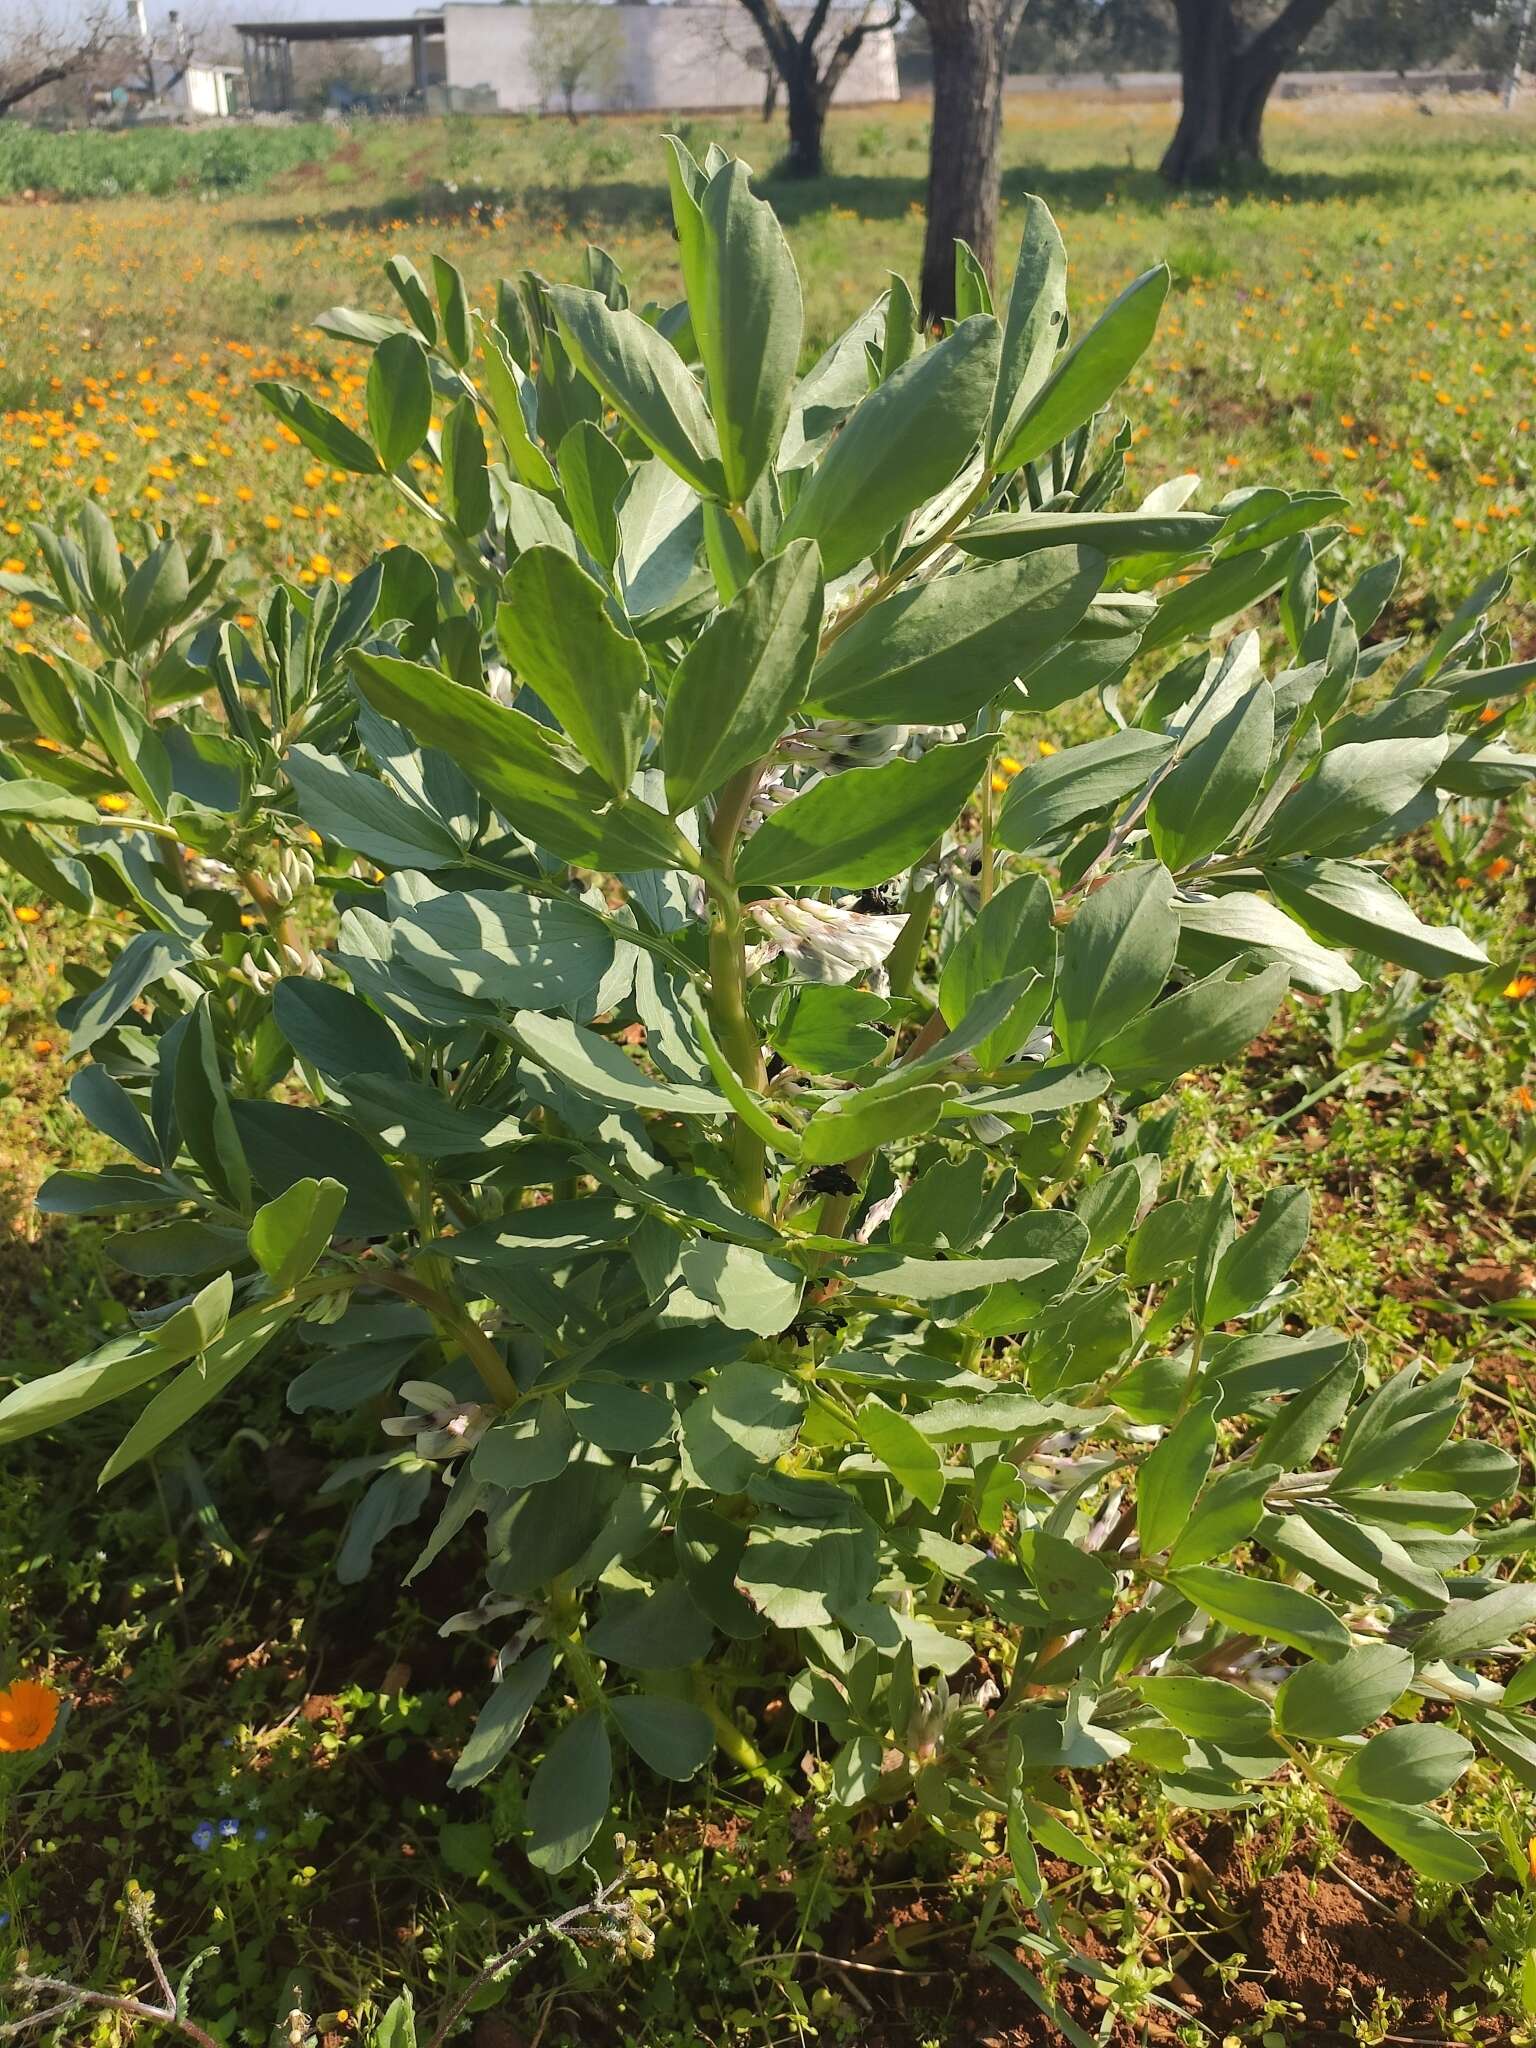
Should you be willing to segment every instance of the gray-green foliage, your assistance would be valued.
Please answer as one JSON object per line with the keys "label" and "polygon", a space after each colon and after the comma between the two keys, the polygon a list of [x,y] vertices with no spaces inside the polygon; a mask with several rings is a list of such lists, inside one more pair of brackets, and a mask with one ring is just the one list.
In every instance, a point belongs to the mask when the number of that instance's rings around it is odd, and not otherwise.
{"label": "gray-green foliage", "polygon": [[[547,1871],[572,1865],[603,1834],[615,1770],[689,1777],[715,1752],[771,1781],[738,1714],[767,1668],[830,1759],[833,1798],[904,1800],[964,1849],[980,1809],[1003,1813],[1020,1890],[1038,1896],[1034,1840],[1059,1849],[1057,1773],[1133,1758],[1176,1800],[1231,1805],[1299,1762],[1384,1839],[1436,1876],[1475,1876],[1479,1855],[1429,1810],[1463,1756],[1438,1727],[1364,1730],[1435,1699],[1533,1785],[1525,1718],[1476,1667],[1536,1620],[1536,1594],[1500,1582],[1474,1532],[1513,1461],[1458,1436],[1462,1376],[1402,1372],[1371,1391],[1346,1337],[1296,1326],[1289,1277],[1307,1234],[1305,1200],[1164,1184],[1170,1119],[1141,1113],[1191,1068],[1237,1058],[1293,990],[1347,990],[1383,958],[1435,976],[1481,960],[1462,933],[1425,927],[1373,859],[1458,793],[1524,773],[1499,736],[1515,676],[1485,589],[1389,691],[1390,643],[1361,644],[1392,587],[1391,567],[1324,604],[1315,567],[1338,537],[1333,494],[1246,489],[1193,512],[1188,480],[1124,507],[1126,434],[1103,411],[1151,333],[1165,280],[1152,272],[1070,342],[1056,228],[1033,202],[1014,302],[925,339],[899,286],[803,376],[795,265],[741,165],[674,152],[674,193],[689,302],[637,308],[600,254],[578,289],[523,276],[485,317],[447,264],[391,267],[408,319],[333,312],[331,325],[377,344],[366,439],[305,395],[266,386],[279,415],[327,462],[393,478],[421,511],[432,555],[396,546],[343,587],[277,585],[241,628],[206,543],[127,561],[98,510],[45,546],[34,605],[84,622],[104,659],[7,658],[0,853],[64,902],[126,906],[140,927],[66,1015],[86,1066],[75,1102],[129,1159],[44,1185],[45,1211],[122,1215],[109,1256],[182,1295],[164,1318],[0,1402],[0,1441],[153,1389],[107,1471],[127,1468],[257,1368],[291,1370],[294,1411],[377,1412],[334,1484],[361,1486],[337,1568],[355,1579],[389,1531],[423,1520],[422,1566],[468,1528],[485,1554],[464,1606],[506,1650],[457,1780],[470,1784],[531,1747],[526,1848]],[[1096,692],[1112,731],[1003,782],[993,771],[1005,719]],[[1217,630],[1277,593],[1279,625]],[[410,481],[420,447],[442,472],[433,504]],[[981,1638],[1002,1689],[969,1677]]]}

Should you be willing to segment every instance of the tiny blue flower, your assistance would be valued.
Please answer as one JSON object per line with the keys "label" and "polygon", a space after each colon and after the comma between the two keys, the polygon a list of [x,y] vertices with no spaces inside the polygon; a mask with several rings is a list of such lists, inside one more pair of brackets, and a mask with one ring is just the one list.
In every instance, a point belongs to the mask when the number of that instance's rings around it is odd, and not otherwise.
{"label": "tiny blue flower", "polygon": [[11,1913],[7,1910],[0,1910],[0,1929],[3,1929],[9,1925],[11,1920]]}
{"label": "tiny blue flower", "polygon": [[239,1834],[239,1818],[230,1817],[221,1820],[218,1825],[218,1834],[225,1840],[232,1840]]}
{"label": "tiny blue flower", "polygon": [[269,1829],[263,1825],[259,1825],[254,1831],[254,1841],[259,1844],[266,1842],[269,1837]]}
{"label": "tiny blue flower", "polygon": [[201,1820],[192,1831],[192,1840],[194,1847],[200,1851],[205,1851],[213,1846],[215,1838],[215,1831],[211,1822]]}

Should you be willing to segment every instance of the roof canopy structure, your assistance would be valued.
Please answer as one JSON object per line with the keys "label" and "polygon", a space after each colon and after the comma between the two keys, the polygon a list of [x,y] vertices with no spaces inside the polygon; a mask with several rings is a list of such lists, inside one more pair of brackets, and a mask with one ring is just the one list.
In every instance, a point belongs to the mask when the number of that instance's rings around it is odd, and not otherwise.
{"label": "roof canopy structure", "polygon": [[261,111],[286,111],[293,100],[292,47],[293,43],[404,39],[411,43],[413,89],[423,91],[428,82],[426,40],[445,36],[444,16],[423,13],[405,16],[236,23],[242,42],[250,106]]}

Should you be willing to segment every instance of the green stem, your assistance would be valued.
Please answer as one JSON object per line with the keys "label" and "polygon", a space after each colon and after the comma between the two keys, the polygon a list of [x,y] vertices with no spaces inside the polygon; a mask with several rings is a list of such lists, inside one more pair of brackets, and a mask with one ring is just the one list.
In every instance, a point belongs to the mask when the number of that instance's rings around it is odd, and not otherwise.
{"label": "green stem", "polygon": [[823,653],[863,615],[909,577],[948,542],[953,534],[987,497],[992,484],[991,476],[985,472],[957,509],[943,525],[881,577],[827,628],[821,638],[820,649]]}
{"label": "green stem", "polygon": [[390,1268],[359,1276],[354,1284],[375,1284],[414,1302],[428,1310],[445,1335],[452,1339],[470,1360],[496,1404],[504,1408],[516,1407],[523,1398],[498,1348],[485,1333],[449,1296],[426,1284]]}
{"label": "green stem", "polygon": [[561,1574],[553,1582],[548,1610],[552,1636],[562,1653],[565,1666],[571,1677],[574,1688],[584,1707],[602,1712],[604,1705],[603,1689],[596,1662],[585,1649],[579,1633],[580,1607],[568,1574]]}
{"label": "green stem", "polygon": [[989,903],[994,891],[996,855],[994,841],[994,796],[993,781],[996,770],[996,749],[989,754],[981,791],[980,812],[980,866],[978,880],[979,904],[982,909]]}
{"label": "green stem", "polygon": [[744,506],[733,504],[726,507],[727,514],[753,562],[761,562],[763,558],[760,540],[747,515]]}
{"label": "green stem", "polygon": [[[909,873],[905,922],[886,962],[887,983],[892,996],[902,997],[910,992],[933,910],[937,889],[937,865],[942,853],[942,840],[935,842]],[[930,878],[924,885],[916,886],[914,877],[926,870]]]}
{"label": "green stem", "polygon": [[1067,1148],[1060,1177],[1038,1197],[1042,1207],[1051,1206],[1067,1188],[1088,1150],[1097,1131],[1101,1106],[1097,1099],[1082,1105],[1077,1112],[1067,1136]]}
{"label": "green stem", "polygon": [[[705,874],[711,900],[708,952],[710,983],[708,1012],[722,1051],[743,1086],[759,1095],[766,1087],[766,1069],[760,1040],[748,1010],[744,923],[734,879],[734,846],[760,774],[758,765],[737,772],[720,791],[709,832]],[[751,1214],[768,1215],[767,1147],[763,1137],[738,1115],[732,1133],[732,1160],[738,1198]]]}
{"label": "green stem", "polygon": [[1198,1386],[1203,1353],[1205,1332],[1202,1326],[1197,1323],[1192,1343],[1190,1362],[1177,1419],[1182,1418],[1194,1402]]}
{"label": "green stem", "polygon": [[768,1766],[763,1755],[720,1705],[707,1675],[696,1671],[692,1676],[691,1692],[693,1701],[705,1714],[711,1723],[719,1750],[744,1771],[772,1790],[782,1790],[781,1782]]}
{"label": "green stem", "polygon": [[[722,1051],[745,1088],[760,1094],[766,1084],[766,1072],[759,1040],[747,1010],[745,956],[742,924],[735,889],[725,885],[715,891],[709,932],[710,1012]],[[763,1137],[740,1115],[735,1117],[731,1148],[738,1198],[751,1213],[766,1215],[768,1203],[766,1174],[767,1148]]]}

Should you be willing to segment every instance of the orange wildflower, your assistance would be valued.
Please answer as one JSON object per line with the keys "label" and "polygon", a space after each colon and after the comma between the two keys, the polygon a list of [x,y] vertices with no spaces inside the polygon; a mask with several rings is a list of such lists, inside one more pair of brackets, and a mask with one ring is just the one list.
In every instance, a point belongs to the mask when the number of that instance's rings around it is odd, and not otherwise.
{"label": "orange wildflower", "polygon": [[1527,1000],[1536,994],[1536,973],[1522,972],[1515,975],[1505,987],[1502,993],[1508,998],[1519,1001]]}
{"label": "orange wildflower", "polygon": [[0,1752],[12,1753],[38,1749],[47,1742],[56,1724],[59,1710],[59,1695],[53,1688],[37,1681],[17,1680],[0,1692]]}

